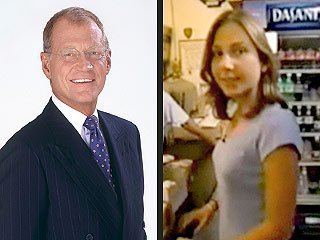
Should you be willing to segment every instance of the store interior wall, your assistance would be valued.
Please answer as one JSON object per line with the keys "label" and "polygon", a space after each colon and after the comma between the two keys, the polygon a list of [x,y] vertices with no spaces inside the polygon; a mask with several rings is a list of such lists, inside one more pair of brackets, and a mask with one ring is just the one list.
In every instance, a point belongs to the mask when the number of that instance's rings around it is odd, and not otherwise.
{"label": "store interior wall", "polygon": [[[206,39],[208,31],[210,26],[221,13],[227,10],[232,8],[228,2],[224,2],[220,7],[215,7],[209,8],[203,3],[199,0],[163,0],[164,9],[163,16],[163,25],[171,27],[175,30],[176,38],[171,40],[176,42],[176,46],[178,46],[178,41],[188,39],[184,36],[183,29],[189,27],[193,29],[193,33],[190,39]],[[174,58],[174,42],[172,42],[171,57],[172,61]],[[178,48],[177,50],[177,56],[178,54]]]}
{"label": "store interior wall", "polygon": [[[181,55],[179,47],[179,41],[184,40],[188,40],[184,33],[184,28],[192,28],[192,34],[189,40],[202,40],[206,39],[209,29],[211,25],[220,14],[227,10],[232,9],[231,5],[227,2],[222,3],[221,7],[213,7],[209,8],[203,3],[199,0],[163,0],[163,10],[164,8],[163,17],[163,25],[172,28],[171,43],[170,58],[170,62],[169,66],[173,67],[173,63],[183,64],[184,59],[180,59]],[[198,74],[192,75],[185,74],[182,72],[181,80],[182,79],[192,83],[196,87],[198,95],[201,95],[203,91],[201,85],[204,85],[203,81]],[[201,62],[201,58],[197,62]]]}

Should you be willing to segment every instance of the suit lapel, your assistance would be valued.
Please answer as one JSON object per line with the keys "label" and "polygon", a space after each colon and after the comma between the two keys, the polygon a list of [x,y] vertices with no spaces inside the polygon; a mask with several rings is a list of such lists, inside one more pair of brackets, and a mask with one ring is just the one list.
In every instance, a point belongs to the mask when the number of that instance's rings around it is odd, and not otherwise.
{"label": "suit lapel", "polygon": [[126,146],[125,141],[126,136],[124,136],[114,123],[111,118],[111,117],[106,114],[102,115],[99,110],[99,119],[103,129],[106,140],[108,144],[108,148],[111,153],[112,160],[115,167],[114,169],[116,172],[118,183],[119,188],[121,195],[121,201],[124,213],[124,218],[128,217],[127,216],[128,210],[128,204],[130,201],[130,190],[131,182],[130,174],[128,171],[129,166],[126,165],[126,156],[125,152],[129,152],[128,146]]}
{"label": "suit lapel", "polygon": [[124,166],[122,166],[122,159],[123,159],[120,151],[119,150],[123,148],[120,145],[119,147],[121,135],[119,130],[116,127],[110,118],[106,117],[103,117],[100,111],[98,111],[99,115],[99,121],[107,143],[109,153],[110,153],[112,164],[114,167],[111,169],[116,173],[117,179],[117,184],[120,192],[121,198],[120,197],[121,205],[125,207],[126,199],[126,191],[125,187],[126,182],[125,182],[127,178],[124,172]]}
{"label": "suit lapel", "polygon": [[123,224],[122,239],[132,239],[133,235],[138,233],[141,229],[143,223],[141,218],[143,214],[143,200],[141,199],[143,195],[143,175],[141,165],[139,165],[139,153],[138,144],[139,139],[136,139],[132,128],[131,130],[129,124],[125,124],[109,114],[99,112],[99,116],[102,124],[108,145],[112,149],[111,154],[114,165],[117,172],[119,186],[121,194],[123,213]]}
{"label": "suit lapel", "polygon": [[54,145],[50,147],[52,152],[76,184],[82,191],[97,210],[101,217],[108,223],[109,227],[113,227],[115,232],[119,230],[121,215],[118,208],[118,203],[111,186],[107,184],[106,179],[94,160],[89,149],[78,133],[63,115],[50,100],[43,113],[53,137]]}

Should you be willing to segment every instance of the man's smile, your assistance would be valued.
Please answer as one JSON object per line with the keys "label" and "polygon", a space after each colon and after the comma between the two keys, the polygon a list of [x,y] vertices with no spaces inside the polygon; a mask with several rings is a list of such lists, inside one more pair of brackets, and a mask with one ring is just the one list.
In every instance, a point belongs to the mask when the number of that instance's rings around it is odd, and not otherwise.
{"label": "man's smile", "polygon": [[80,79],[75,79],[71,80],[71,82],[76,83],[84,83],[93,82],[94,80],[95,79],[82,78]]}

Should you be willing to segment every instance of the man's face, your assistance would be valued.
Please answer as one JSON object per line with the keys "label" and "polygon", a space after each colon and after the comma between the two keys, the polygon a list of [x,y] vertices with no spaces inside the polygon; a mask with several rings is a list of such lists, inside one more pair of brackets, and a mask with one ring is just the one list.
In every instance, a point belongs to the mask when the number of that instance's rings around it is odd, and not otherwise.
{"label": "man's face", "polygon": [[[50,54],[42,53],[41,58],[43,70],[46,76],[50,79],[52,90],[56,97],[69,106],[87,115],[95,108],[98,96],[104,87],[106,76],[110,69],[110,52],[105,52],[105,47],[103,44],[103,34],[97,25],[93,21],[82,23],[79,25],[71,23],[65,19],[60,19],[54,26],[52,33]],[[94,55],[99,52],[105,55],[100,59],[95,59]],[[71,54],[80,52],[79,58],[73,58]]]}

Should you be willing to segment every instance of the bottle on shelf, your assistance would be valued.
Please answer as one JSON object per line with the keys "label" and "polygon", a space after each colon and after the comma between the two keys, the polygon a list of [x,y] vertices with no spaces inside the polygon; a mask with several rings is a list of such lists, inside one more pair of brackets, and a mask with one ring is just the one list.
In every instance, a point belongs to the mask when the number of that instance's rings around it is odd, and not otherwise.
{"label": "bottle on shelf", "polygon": [[317,105],[311,105],[311,115],[315,117],[313,118],[315,119],[317,115]]}
{"label": "bottle on shelf", "polygon": [[310,99],[309,86],[308,82],[306,82],[303,84],[303,88],[302,101],[309,101]]}
{"label": "bottle on shelf", "polygon": [[311,101],[319,101],[319,96],[317,90],[317,89],[312,87],[311,89],[310,87],[310,97]]}
{"label": "bottle on shelf", "polygon": [[319,184],[320,176],[319,167],[315,166],[308,166],[307,169],[308,183],[308,187],[309,191],[311,194],[315,194],[318,193],[319,189]]}
{"label": "bottle on shelf", "polygon": [[298,192],[299,196],[300,195],[308,194],[309,193],[308,186],[308,182],[307,171],[306,167],[302,167],[302,169],[299,175]]}
{"label": "bottle on shelf", "polygon": [[295,101],[300,101],[302,100],[304,88],[302,83],[301,82],[301,75],[302,75],[301,73],[297,73],[296,76],[296,82],[294,88],[294,95]]}
{"label": "bottle on shelf", "polygon": [[317,115],[316,105],[310,105],[310,110],[311,108],[310,112],[311,110],[311,115],[313,119],[312,120],[312,130],[310,131],[315,132],[315,122]]}
{"label": "bottle on shelf", "polygon": [[304,49],[300,48],[295,51],[296,68],[305,68],[307,67],[306,62],[306,51]]}
{"label": "bottle on shelf", "polygon": [[316,110],[316,114],[314,122],[314,131],[319,132],[320,132],[320,105],[317,105]]}
{"label": "bottle on shelf", "polygon": [[302,107],[303,106],[299,105],[297,107],[297,112],[296,119],[297,123],[299,126],[301,133],[304,128],[303,124],[303,120],[302,111],[301,112]]}
{"label": "bottle on shelf", "polygon": [[[301,107],[301,118],[300,131],[303,132],[308,132],[308,127],[305,117],[306,119],[307,111],[307,106],[303,105]],[[299,107],[298,110],[299,112]]]}
{"label": "bottle on shelf", "polygon": [[294,99],[294,89],[295,85],[293,81],[292,80],[292,75],[291,73],[287,73],[286,76],[284,84],[284,92],[283,94],[285,98],[289,101],[293,101]]}
{"label": "bottle on shelf", "polygon": [[316,52],[314,49],[310,48],[309,47],[306,51],[306,53],[305,58],[307,62],[309,67],[314,68],[316,68],[315,56]]}
{"label": "bottle on shelf", "polygon": [[296,117],[298,116],[298,109],[297,105],[293,105],[290,110],[291,110]]}
{"label": "bottle on shelf", "polygon": [[312,157],[312,151],[313,151],[311,139],[310,140],[306,139],[303,142],[303,148],[302,157],[302,161],[311,161]]}
{"label": "bottle on shelf", "polygon": [[287,49],[285,52],[286,60],[294,60],[295,58],[295,53],[293,49],[291,48]]}
{"label": "bottle on shelf", "polygon": [[315,161],[319,161],[320,159],[320,136],[318,135],[314,137],[314,145],[312,153],[312,158],[313,156],[312,160]]}
{"label": "bottle on shelf", "polygon": [[306,115],[305,113],[304,121],[305,131],[308,132],[312,132],[314,127],[314,116],[312,116],[311,111],[311,106],[309,105],[305,108],[307,108]]}
{"label": "bottle on shelf", "polygon": [[307,114],[307,109],[308,111],[307,105],[302,105],[301,108],[301,115],[306,116]]}

